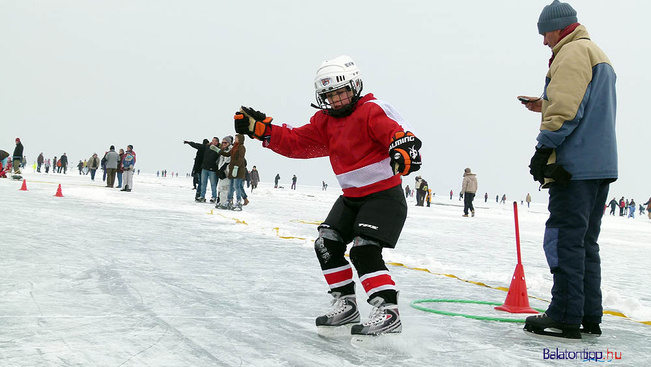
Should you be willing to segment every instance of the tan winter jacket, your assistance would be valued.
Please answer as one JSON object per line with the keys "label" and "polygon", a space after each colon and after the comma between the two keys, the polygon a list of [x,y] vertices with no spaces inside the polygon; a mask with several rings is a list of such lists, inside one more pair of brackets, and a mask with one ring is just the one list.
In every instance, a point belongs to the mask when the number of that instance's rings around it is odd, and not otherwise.
{"label": "tan winter jacket", "polygon": [[478,186],[477,182],[476,175],[472,173],[464,173],[464,177],[462,183],[462,188],[460,193],[462,194],[469,193],[476,193]]}

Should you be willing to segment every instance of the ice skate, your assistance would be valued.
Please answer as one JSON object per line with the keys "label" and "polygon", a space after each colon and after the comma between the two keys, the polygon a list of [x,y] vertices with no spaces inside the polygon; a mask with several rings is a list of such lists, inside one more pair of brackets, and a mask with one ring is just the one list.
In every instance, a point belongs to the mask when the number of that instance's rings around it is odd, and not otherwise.
{"label": "ice skate", "polygon": [[340,292],[332,292],[333,299],[331,303],[334,305],[334,310],[322,316],[317,317],[316,320],[317,332],[321,335],[325,336],[350,335],[350,327],[360,322],[360,315],[357,306],[356,297],[354,294],[342,296]]}
{"label": "ice skate", "polygon": [[351,329],[351,334],[355,337],[377,336],[385,334],[393,334],[402,332],[402,326],[397,304],[386,303],[382,297],[376,297],[369,301],[369,303],[374,306],[368,321],[358,325],[354,325]]}
{"label": "ice skate", "polygon": [[205,203],[206,201],[207,200],[203,197],[199,197],[195,199],[196,202],[201,203]]}
{"label": "ice skate", "polygon": [[545,313],[544,314],[531,316],[527,317],[525,322],[524,331],[539,335],[560,338],[579,340],[581,339],[581,333],[579,330],[579,324],[566,324],[555,321]]}
{"label": "ice skate", "polygon": [[602,332],[598,323],[591,323],[583,322],[582,325],[583,326],[580,330],[580,332],[584,335],[601,336]]}
{"label": "ice skate", "polygon": [[242,203],[238,201],[235,205],[232,205],[230,209],[234,211],[242,211]]}

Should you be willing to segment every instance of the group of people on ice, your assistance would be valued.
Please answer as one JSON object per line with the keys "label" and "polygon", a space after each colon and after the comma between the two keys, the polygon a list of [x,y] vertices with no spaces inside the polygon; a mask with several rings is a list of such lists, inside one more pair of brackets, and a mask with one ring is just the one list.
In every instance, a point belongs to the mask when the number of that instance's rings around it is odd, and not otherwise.
{"label": "group of people on ice", "polygon": [[[242,210],[242,207],[249,204],[248,196],[243,186],[247,174],[246,149],[244,143],[246,137],[242,134],[238,134],[234,137],[230,135],[224,137],[221,141],[216,136],[210,141],[204,138],[202,144],[187,140],[183,142],[197,150],[192,171],[193,180],[196,189],[195,202],[206,202],[207,185],[210,181],[211,194],[210,203],[221,209]],[[257,187],[259,180],[259,174],[255,165],[249,174],[253,191]]]}
{"label": "group of people on ice", "polygon": [[[614,198],[606,205],[605,210],[610,206],[610,213],[608,214],[615,216],[616,209],[619,208],[619,216],[626,216],[629,218],[635,218],[635,213],[638,208],[636,208],[636,203],[634,199],[629,200],[623,197],[618,201]],[[650,220],[651,218],[651,197],[649,200],[643,204],[639,204],[639,215],[643,215],[646,211]]]}
{"label": "group of people on ice", "polygon": [[[122,188],[121,191],[130,192],[133,188],[133,183],[134,169],[136,161],[136,154],[133,150],[133,145],[127,145],[126,151],[120,148],[117,153],[113,144],[98,163],[104,168],[104,173],[107,183],[105,187],[114,188],[116,176],[118,181],[116,188]],[[96,153],[89,160],[89,166],[96,167],[98,157]],[[94,180],[96,168],[91,168],[91,179]],[[122,189],[123,179],[124,181],[124,186]]]}
{"label": "group of people on ice", "polygon": [[[133,187],[133,180],[134,168],[136,161],[136,154],[133,150],[133,146],[129,144],[125,150],[120,148],[119,153],[115,151],[113,144],[100,160],[95,152],[88,160],[80,161],[77,166],[80,175],[90,173],[91,180],[95,180],[96,170],[101,167],[104,171],[103,180],[107,181],[107,187],[114,187],[116,176],[118,181],[117,188],[122,188],[123,176],[126,183],[122,191],[130,192]],[[67,174],[68,164],[68,158],[65,152],[59,157],[54,156],[54,160],[46,159],[41,151],[34,165],[34,171],[40,173],[43,167],[46,175],[52,166],[52,173],[58,173]],[[19,137],[15,139],[16,147],[12,156],[13,160],[14,173],[20,174],[20,163],[23,156],[24,147]],[[9,155],[7,152],[0,150],[0,178],[6,175],[5,169],[7,166]]]}

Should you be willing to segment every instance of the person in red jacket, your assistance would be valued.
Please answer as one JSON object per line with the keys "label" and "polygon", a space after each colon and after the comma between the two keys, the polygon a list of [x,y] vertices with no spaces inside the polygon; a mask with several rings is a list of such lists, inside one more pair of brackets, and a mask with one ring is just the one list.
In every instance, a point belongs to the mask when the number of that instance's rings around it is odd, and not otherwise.
{"label": "person in red jacket", "polygon": [[[306,125],[295,128],[285,125],[271,125],[272,117],[244,105],[235,115],[235,128],[238,133],[243,133],[262,141],[264,146],[284,156],[292,158],[312,158],[328,156],[343,193],[334,204],[326,219],[318,228],[319,234],[315,244],[315,250],[336,309],[315,319],[319,332],[327,334],[343,327],[350,327],[353,335],[376,335],[401,332],[402,327],[398,310],[398,292],[382,257],[382,249],[395,247],[406,218],[407,208],[401,185],[401,177],[419,169],[421,165],[420,149],[422,143],[413,133],[405,120],[392,105],[377,99],[371,94],[361,95],[363,85],[359,68],[349,56],[341,56],[323,62],[316,73],[315,82],[317,111]],[[347,246],[351,241],[350,259],[368,296],[368,302],[374,306],[370,321],[360,324],[351,265],[344,256]]]}

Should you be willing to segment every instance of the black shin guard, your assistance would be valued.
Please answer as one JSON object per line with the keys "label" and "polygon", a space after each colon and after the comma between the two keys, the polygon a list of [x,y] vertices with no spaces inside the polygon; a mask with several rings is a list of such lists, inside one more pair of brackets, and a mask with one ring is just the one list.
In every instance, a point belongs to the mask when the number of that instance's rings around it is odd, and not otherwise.
{"label": "black shin guard", "polygon": [[[356,237],[353,246],[350,251],[350,258],[360,278],[367,274],[373,273],[379,271],[388,271],[386,266],[382,257],[382,247],[376,241],[365,239],[360,237]],[[384,290],[368,295],[369,300],[378,296],[383,298],[386,303],[397,304],[397,292],[394,290]]]}

